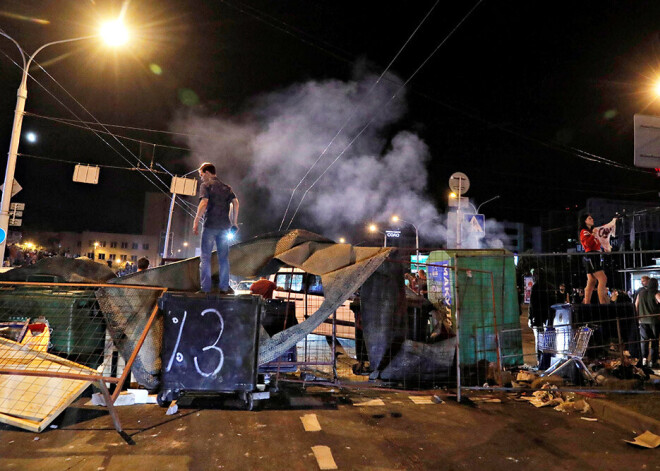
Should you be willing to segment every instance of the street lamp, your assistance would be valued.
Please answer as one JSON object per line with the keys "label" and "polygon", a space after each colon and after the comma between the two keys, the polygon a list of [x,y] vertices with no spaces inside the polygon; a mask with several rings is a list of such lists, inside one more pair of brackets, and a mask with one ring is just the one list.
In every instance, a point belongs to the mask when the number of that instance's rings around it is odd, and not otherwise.
{"label": "street lamp", "polygon": [[414,223],[401,219],[398,215],[393,215],[391,219],[392,222],[402,222],[411,225],[415,229],[416,243],[416,260],[417,270],[420,270],[419,263],[419,255],[420,257],[419,248],[419,226],[438,219],[437,217],[432,218],[421,222],[416,225]]}
{"label": "street lamp", "polygon": [[374,224],[370,224],[368,228],[370,232],[374,233],[376,232],[380,233],[384,235],[384,240],[383,247],[386,247],[387,239],[387,235],[386,233],[379,230],[378,231],[378,227]]}
{"label": "street lamp", "polygon": [[[5,176],[0,207],[0,267],[4,262],[4,255],[9,222],[9,210],[15,171],[17,155],[27,94],[27,79],[30,66],[36,55],[45,48],[52,45],[66,43],[99,37],[100,34],[55,41],[44,44],[28,57],[18,42],[4,32],[0,31],[0,35],[12,41],[19,51],[22,59],[22,78],[17,93],[17,98]],[[122,43],[115,40],[110,43],[110,29],[105,29],[101,35],[109,45],[118,45]],[[124,42],[129,38],[125,29],[119,28],[116,22],[113,28],[114,34],[121,34]]]}
{"label": "street lamp", "polygon": [[94,242],[93,247],[94,245],[93,254],[92,260],[96,261],[96,252],[98,245],[99,247],[99,242]]}
{"label": "street lamp", "polygon": [[418,271],[419,269],[419,240],[418,229],[416,225],[408,221],[404,220],[400,218],[396,215],[393,215],[391,219],[393,221],[391,222],[396,222],[400,221],[402,222],[410,225],[414,228],[415,232],[416,242],[415,241],[416,251],[416,261]]}

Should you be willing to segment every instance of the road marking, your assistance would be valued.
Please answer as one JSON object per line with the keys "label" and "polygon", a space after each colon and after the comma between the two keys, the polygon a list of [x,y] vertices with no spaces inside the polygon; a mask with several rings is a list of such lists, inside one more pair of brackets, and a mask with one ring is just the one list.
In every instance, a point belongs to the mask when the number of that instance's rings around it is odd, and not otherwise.
{"label": "road marking", "polygon": [[321,470],[327,470],[338,469],[336,464],[333,458],[331,450],[328,446],[313,446],[312,450],[317,460],[318,465]]}
{"label": "road marking", "polygon": [[375,399],[364,402],[359,403],[355,403],[352,405],[357,406],[385,406],[385,404],[382,399]]}
{"label": "road marking", "polygon": [[431,396],[409,396],[409,399],[414,403],[418,405],[434,404],[433,400]]}
{"label": "road marking", "polygon": [[306,414],[300,418],[303,424],[305,431],[309,432],[313,432],[320,431],[321,427],[316,415],[317,414]]}

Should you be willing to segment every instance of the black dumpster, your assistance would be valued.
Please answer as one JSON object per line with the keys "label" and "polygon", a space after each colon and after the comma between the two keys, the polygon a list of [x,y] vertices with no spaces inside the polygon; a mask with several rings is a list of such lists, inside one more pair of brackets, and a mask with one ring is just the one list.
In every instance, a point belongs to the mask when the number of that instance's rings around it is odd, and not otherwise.
{"label": "black dumpster", "polygon": [[572,336],[576,328],[587,324],[595,330],[590,342],[590,348],[587,352],[587,356],[606,355],[611,346],[618,346],[622,344],[624,350],[628,350],[633,357],[640,358],[639,337],[639,330],[632,303],[612,303],[608,304],[556,304],[552,306],[555,312],[553,324],[557,333],[558,349],[562,342],[567,343]]}
{"label": "black dumpster", "polygon": [[221,296],[201,294],[176,294],[166,293],[159,302],[164,321],[162,353],[162,388],[157,397],[160,404],[164,406],[185,392],[237,393],[244,399],[248,408],[252,408],[253,399],[262,399],[268,396],[257,392],[257,365],[259,328],[264,307],[262,298],[255,296]]}

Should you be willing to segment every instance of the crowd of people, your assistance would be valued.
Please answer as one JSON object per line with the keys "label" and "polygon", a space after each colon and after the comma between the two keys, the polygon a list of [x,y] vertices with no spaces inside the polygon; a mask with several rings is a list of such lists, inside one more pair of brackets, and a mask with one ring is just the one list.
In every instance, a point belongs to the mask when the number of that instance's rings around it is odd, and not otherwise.
{"label": "crowd of people", "polygon": [[4,265],[6,267],[11,267],[31,265],[44,258],[51,257],[58,254],[47,250],[40,249],[31,244],[20,245],[13,243],[6,246],[5,252]]}
{"label": "crowd of people", "polygon": [[426,271],[420,268],[416,274],[412,273],[406,273],[404,276],[406,286],[410,289],[416,294],[423,296],[423,297],[428,298],[428,287]]}

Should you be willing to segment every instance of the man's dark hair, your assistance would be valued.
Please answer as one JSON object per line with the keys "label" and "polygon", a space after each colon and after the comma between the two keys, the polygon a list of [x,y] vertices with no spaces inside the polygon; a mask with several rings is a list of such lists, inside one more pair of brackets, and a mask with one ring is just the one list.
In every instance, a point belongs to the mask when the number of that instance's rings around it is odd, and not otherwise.
{"label": "man's dark hair", "polygon": [[206,162],[207,163],[203,163],[200,167],[199,170],[201,173],[208,172],[215,176],[216,172],[216,169],[214,165],[210,163]]}
{"label": "man's dark hair", "polygon": [[150,263],[148,259],[145,257],[141,257],[143,258],[138,259],[137,264],[138,269],[140,270],[144,270],[148,268]]}

